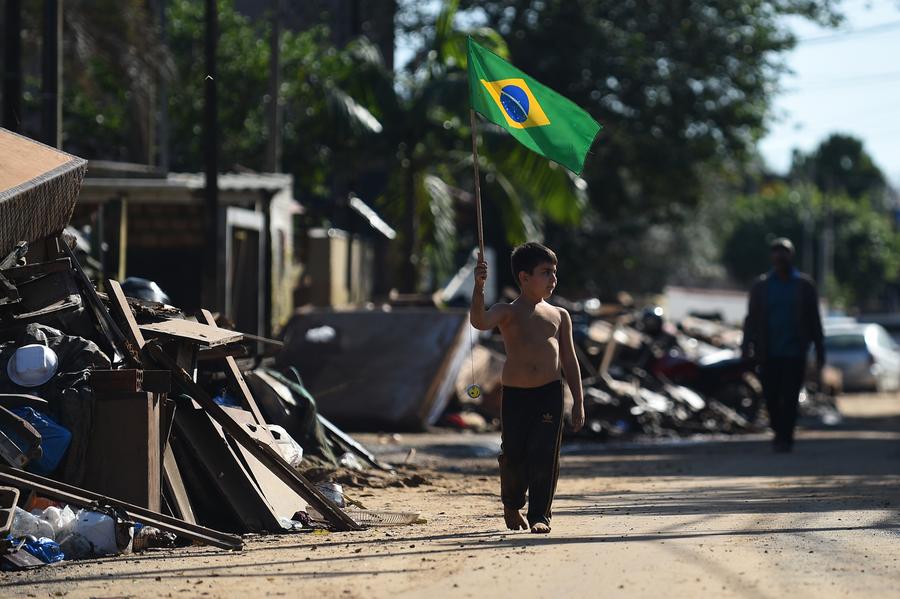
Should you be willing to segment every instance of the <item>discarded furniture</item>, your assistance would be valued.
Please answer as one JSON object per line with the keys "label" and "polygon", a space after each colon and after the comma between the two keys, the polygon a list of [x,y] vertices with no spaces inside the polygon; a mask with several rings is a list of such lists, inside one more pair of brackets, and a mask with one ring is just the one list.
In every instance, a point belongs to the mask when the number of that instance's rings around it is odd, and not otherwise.
{"label": "discarded furniture", "polygon": [[0,255],[5,256],[21,241],[32,242],[60,233],[69,223],[87,167],[87,161],[4,129],[0,127],[0,154],[2,161],[0,172],[0,226]]}

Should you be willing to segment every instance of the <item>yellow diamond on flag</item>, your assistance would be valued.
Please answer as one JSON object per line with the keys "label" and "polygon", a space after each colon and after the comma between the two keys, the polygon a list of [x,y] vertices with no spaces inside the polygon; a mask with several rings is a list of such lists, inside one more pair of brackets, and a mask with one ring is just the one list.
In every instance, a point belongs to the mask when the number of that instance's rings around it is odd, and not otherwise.
{"label": "yellow diamond on flag", "polygon": [[531,91],[524,79],[518,78],[512,78],[493,81],[480,80],[504,116],[510,127],[520,129],[549,125],[550,121]]}

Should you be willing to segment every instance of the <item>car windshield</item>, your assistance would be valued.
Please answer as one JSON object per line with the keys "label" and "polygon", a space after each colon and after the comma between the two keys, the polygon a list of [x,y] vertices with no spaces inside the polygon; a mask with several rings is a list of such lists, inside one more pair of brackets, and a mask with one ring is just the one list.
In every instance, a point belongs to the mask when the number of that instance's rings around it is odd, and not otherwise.
{"label": "car windshield", "polygon": [[830,351],[837,350],[857,350],[866,348],[865,336],[861,333],[839,333],[826,335],[825,342],[826,349]]}

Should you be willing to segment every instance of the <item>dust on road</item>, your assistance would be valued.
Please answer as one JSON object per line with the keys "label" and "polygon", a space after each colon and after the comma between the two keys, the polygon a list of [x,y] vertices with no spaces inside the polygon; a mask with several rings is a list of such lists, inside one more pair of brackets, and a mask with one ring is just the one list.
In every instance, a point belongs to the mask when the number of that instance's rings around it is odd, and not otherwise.
{"label": "dust on road", "polygon": [[373,509],[421,511],[428,523],[406,527],[373,529],[359,533],[301,534],[249,538],[246,551],[232,554],[200,547],[58,566],[25,573],[5,573],[0,580],[0,595],[12,597],[387,597],[679,597],[896,597],[900,579],[900,396],[850,396],[840,402],[847,419],[840,428],[802,431],[794,454],[774,455],[765,436],[670,444],[588,445],[568,446],[554,510],[553,534],[543,537],[504,531],[499,505],[494,436],[410,436],[394,451],[399,456],[415,445],[418,462],[434,483],[413,488],[349,489],[350,495]]}

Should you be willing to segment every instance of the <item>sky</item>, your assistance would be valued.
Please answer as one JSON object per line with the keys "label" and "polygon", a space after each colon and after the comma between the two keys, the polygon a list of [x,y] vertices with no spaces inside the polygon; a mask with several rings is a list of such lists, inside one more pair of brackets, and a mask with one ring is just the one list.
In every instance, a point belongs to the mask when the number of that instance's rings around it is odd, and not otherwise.
{"label": "sky", "polygon": [[775,99],[773,109],[775,120],[759,148],[768,165],[777,172],[787,171],[793,147],[810,152],[832,131],[851,134],[862,139],[866,148],[894,186],[900,186],[900,54],[900,0],[844,0],[841,8],[847,19],[838,29],[822,29],[806,21],[792,20],[788,23],[801,41],[795,49],[785,56],[787,65],[794,73],[781,77],[782,90]]}
{"label": "sky", "polygon": [[[900,187],[900,56],[900,0],[842,0],[839,10],[847,17],[838,29],[822,28],[800,18],[787,19],[786,23],[795,33],[800,41],[797,47],[783,57],[790,71],[781,77],[781,90],[774,99],[769,133],[759,143],[760,152],[770,168],[779,173],[787,172],[794,147],[808,153],[831,133],[838,132],[862,138],[866,149],[894,186]],[[396,65],[403,65],[412,55],[411,40],[398,39]],[[439,0],[426,0],[435,14],[440,8]]]}

